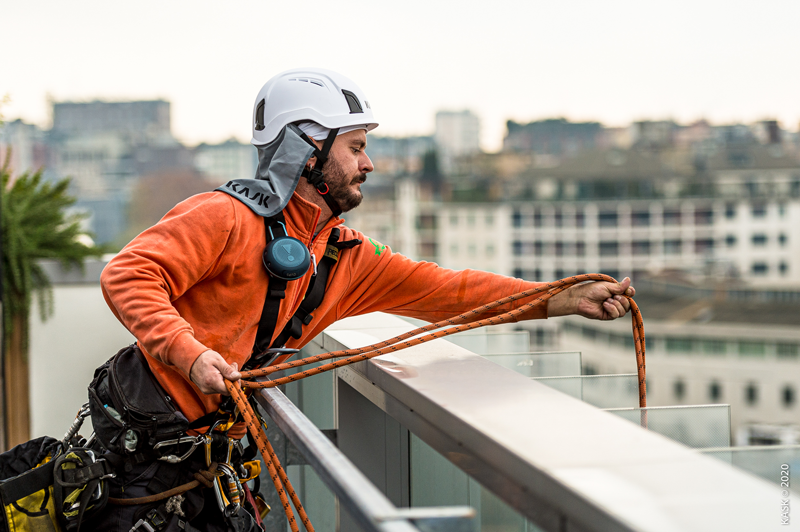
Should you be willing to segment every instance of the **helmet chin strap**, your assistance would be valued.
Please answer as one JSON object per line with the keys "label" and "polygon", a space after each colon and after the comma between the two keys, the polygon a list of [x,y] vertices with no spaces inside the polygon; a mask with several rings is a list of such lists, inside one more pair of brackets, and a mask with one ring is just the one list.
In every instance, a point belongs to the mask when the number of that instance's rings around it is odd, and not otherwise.
{"label": "helmet chin strap", "polygon": [[330,190],[328,185],[324,180],[323,166],[327,161],[330,150],[340,128],[330,129],[328,136],[325,140],[321,151],[306,133],[301,133],[301,137],[315,149],[314,154],[317,159],[315,167],[310,169],[305,167],[302,173],[309,183],[315,187],[333,213],[333,216],[338,216],[342,213],[342,209],[336,200],[329,194]]}

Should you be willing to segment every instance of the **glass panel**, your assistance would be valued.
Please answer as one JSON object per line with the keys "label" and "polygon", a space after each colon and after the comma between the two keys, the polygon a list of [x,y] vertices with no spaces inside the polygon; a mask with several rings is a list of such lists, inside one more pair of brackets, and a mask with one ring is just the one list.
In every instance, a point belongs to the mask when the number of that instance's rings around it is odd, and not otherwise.
{"label": "glass panel", "polygon": [[528,331],[500,332],[488,332],[481,330],[476,331],[468,331],[449,336],[444,339],[480,355],[500,353],[524,353],[530,351],[530,341]]}
{"label": "glass panel", "polygon": [[[781,469],[781,465],[788,465],[789,476],[796,475],[800,469],[800,445],[789,445],[785,446],[765,446],[702,450],[703,454],[708,454],[763,478],[776,484],[781,484],[781,474],[786,468]],[[796,486],[793,491],[800,491]],[[797,485],[796,481],[793,486]]]}
{"label": "glass panel", "polygon": [[[287,397],[320,429],[335,429],[334,412],[335,405],[334,398],[334,372],[329,371],[320,374],[287,384],[285,390]],[[291,369],[271,375],[270,378],[277,378],[320,366],[331,361],[324,361],[296,368]],[[299,353],[290,359],[290,361],[309,356],[320,354],[325,351],[310,348],[308,345]]]}
{"label": "glass panel", "polygon": [[573,376],[581,374],[581,352],[544,353],[498,354],[482,355],[488,360],[516,372],[529,377],[540,377]]}
{"label": "glass panel", "polygon": [[542,532],[542,530],[526,519],[482,486],[413,434],[410,434],[410,477],[411,507],[469,505],[477,511],[476,520],[481,531],[524,532]]}
{"label": "glass panel", "polygon": [[618,408],[634,406],[638,404],[638,378],[636,374],[621,374],[617,375],[592,375],[561,377],[547,377],[534,379],[546,385],[600,408]]}
{"label": "glass panel", "polygon": [[606,410],[637,424],[641,424],[642,410],[646,412],[648,429],[691,447],[699,448],[720,447],[730,447],[730,405],[701,405],[699,406],[677,406],[661,407],[612,409]]}

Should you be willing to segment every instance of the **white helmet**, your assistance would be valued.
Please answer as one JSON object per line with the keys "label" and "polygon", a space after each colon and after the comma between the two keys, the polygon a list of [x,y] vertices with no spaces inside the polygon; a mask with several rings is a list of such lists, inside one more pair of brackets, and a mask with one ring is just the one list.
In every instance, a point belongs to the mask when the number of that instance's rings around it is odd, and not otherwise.
{"label": "white helmet", "polygon": [[303,68],[286,71],[273,77],[261,88],[256,99],[253,112],[253,136],[251,143],[257,146],[265,145],[274,140],[285,126],[291,123],[310,120],[330,129],[359,125],[364,125],[368,132],[378,126],[373,115],[370,104],[359,87],[348,78],[330,70],[315,68]]}

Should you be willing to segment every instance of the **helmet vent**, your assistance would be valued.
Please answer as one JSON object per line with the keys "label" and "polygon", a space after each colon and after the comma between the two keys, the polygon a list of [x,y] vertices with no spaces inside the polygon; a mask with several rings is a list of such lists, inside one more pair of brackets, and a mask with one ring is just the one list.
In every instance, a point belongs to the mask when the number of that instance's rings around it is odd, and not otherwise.
{"label": "helmet vent", "polygon": [[264,118],[265,99],[262,99],[258,104],[256,110],[256,120],[255,129],[260,131],[265,129]]}
{"label": "helmet vent", "polygon": [[323,82],[321,80],[312,78],[291,78],[287,81],[297,81],[310,83],[318,86],[323,87],[325,86]]}
{"label": "helmet vent", "polygon": [[348,104],[350,110],[350,114],[363,113],[363,109],[357,97],[353,92],[346,90],[342,89],[342,92]]}

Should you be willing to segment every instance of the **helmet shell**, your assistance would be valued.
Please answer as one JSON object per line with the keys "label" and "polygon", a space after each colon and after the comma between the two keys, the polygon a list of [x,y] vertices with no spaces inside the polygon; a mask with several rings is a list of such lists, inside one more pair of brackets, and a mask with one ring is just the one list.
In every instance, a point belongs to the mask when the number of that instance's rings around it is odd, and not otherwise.
{"label": "helmet shell", "polygon": [[369,132],[378,126],[373,114],[370,103],[361,89],[350,79],[333,71],[317,68],[300,68],[283,72],[270,79],[260,90],[256,99],[253,110],[251,143],[257,146],[266,144],[274,140],[282,129],[290,123],[309,120],[316,122],[329,129],[364,124]]}

